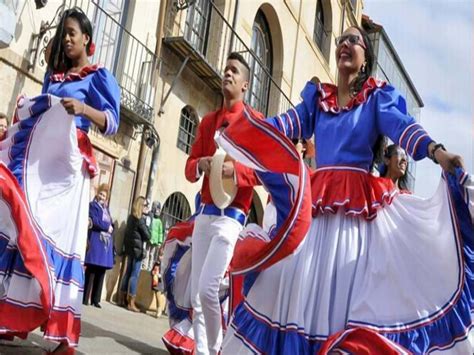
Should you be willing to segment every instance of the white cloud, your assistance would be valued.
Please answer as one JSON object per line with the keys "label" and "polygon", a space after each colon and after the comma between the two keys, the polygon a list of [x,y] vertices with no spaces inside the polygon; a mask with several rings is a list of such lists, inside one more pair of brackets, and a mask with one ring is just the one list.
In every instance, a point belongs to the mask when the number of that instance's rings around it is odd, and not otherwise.
{"label": "white cloud", "polygon": [[[364,12],[376,22],[383,25],[403,63],[425,103],[421,116],[421,123],[435,140],[442,142],[453,152],[459,153],[464,157],[467,169],[473,173],[473,141],[474,135],[472,98],[473,94],[473,55],[472,46],[473,40],[472,21],[473,3],[469,0],[438,1],[432,0],[365,0]],[[429,196],[436,188],[439,181],[440,169],[429,160],[418,163],[416,178],[416,192],[424,196]]]}
{"label": "white cloud", "polygon": [[[466,115],[460,115],[458,112],[444,113],[428,108],[424,108],[424,115],[423,125],[427,131],[429,131],[432,138],[443,143],[449,151],[461,154],[465,160],[466,170],[470,172],[474,172],[473,159],[473,151],[474,125],[472,116]],[[426,197],[430,196],[434,193],[439,181],[441,169],[430,160],[426,159],[417,163],[415,191],[418,195]]]}

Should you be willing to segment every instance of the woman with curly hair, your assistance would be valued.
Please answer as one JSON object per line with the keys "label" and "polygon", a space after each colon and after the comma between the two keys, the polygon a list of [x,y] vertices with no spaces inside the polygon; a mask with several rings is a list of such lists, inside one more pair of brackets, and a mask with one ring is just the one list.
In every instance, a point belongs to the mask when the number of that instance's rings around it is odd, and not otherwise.
{"label": "woman with curly hair", "polygon": [[[474,178],[464,172],[462,158],[445,150],[443,145],[435,142],[417,121],[408,114],[405,100],[394,87],[371,77],[374,57],[369,38],[363,29],[352,26],[336,39],[337,85],[308,82],[301,94],[302,102],[287,112],[261,121],[246,112],[241,121],[226,128],[216,140],[232,157],[253,168],[271,195],[277,209],[277,223],[268,243],[248,236],[239,240],[235,249],[232,273],[247,275],[244,285],[245,300],[236,307],[223,342],[222,354],[326,354],[330,353],[385,354],[447,352],[451,354],[473,353],[467,338],[473,323],[471,313],[474,308],[474,203]],[[429,157],[443,168],[443,178],[437,192],[430,200],[408,194],[401,194],[393,180],[372,175],[371,166],[381,146],[382,136],[388,136],[416,160]],[[289,138],[313,138],[316,146],[316,171],[310,176]]]}

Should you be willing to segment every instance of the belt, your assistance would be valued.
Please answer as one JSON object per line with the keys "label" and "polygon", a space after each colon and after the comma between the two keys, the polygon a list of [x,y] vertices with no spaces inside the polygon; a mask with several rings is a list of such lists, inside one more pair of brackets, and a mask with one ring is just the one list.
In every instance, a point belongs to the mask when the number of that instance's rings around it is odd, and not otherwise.
{"label": "belt", "polygon": [[224,209],[220,209],[214,205],[210,204],[202,204],[198,210],[198,214],[218,216],[226,216],[239,222],[243,226],[245,226],[246,219],[246,215],[239,209],[233,207],[229,207]]}

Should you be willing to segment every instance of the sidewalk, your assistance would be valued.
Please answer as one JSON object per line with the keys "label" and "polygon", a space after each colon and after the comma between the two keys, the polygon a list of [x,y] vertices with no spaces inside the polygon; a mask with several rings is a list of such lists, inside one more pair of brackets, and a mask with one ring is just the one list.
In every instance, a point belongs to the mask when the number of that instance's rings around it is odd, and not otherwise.
{"label": "sidewalk", "polygon": [[[161,318],[157,319],[150,315],[142,313],[134,313],[110,303],[102,301],[102,310],[89,306],[83,308],[82,327],[82,332],[76,354],[152,354],[161,355],[168,354],[161,340],[162,335],[168,328],[168,318]],[[57,344],[43,340],[40,330],[36,330],[25,340],[16,340],[12,342],[0,341],[0,354],[42,354],[55,348]]]}

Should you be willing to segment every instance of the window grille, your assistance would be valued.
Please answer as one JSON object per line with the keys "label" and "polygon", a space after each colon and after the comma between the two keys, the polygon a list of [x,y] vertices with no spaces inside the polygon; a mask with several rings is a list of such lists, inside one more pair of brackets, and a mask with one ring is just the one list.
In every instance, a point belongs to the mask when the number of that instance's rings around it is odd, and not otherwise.
{"label": "window grille", "polygon": [[189,107],[184,107],[181,111],[180,117],[180,121],[178,134],[177,147],[187,154],[189,154],[193,143],[195,138],[196,130],[198,122],[196,116]]}
{"label": "window grille", "polygon": [[199,53],[205,54],[207,43],[207,38],[210,19],[210,4],[209,0],[196,0],[193,5],[189,7],[187,15],[186,24],[186,38]]}
{"label": "window grille", "polygon": [[163,205],[161,219],[162,217],[163,226],[166,234],[170,227],[171,227],[178,222],[184,221],[190,217],[191,213],[190,205],[183,193],[175,192],[168,197]]}
{"label": "window grille", "polygon": [[350,2],[351,4],[352,10],[355,14],[357,7],[357,0],[351,0]]}
{"label": "window grille", "polygon": [[314,29],[313,38],[316,44],[324,54],[324,49],[325,41],[327,36],[325,32],[325,22],[323,10],[321,0],[318,0],[317,2]]}
{"label": "window grille", "polygon": [[272,44],[269,27],[264,15],[260,10],[256,16],[253,27],[252,44],[252,50],[261,61],[264,66],[262,67],[252,56],[249,63],[251,70],[250,86],[247,94],[246,101],[258,111],[267,114],[270,89],[270,78],[265,72],[263,68],[266,67],[268,73],[272,74],[272,65],[273,61],[272,54]]}

